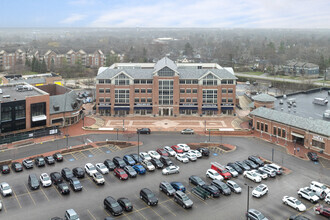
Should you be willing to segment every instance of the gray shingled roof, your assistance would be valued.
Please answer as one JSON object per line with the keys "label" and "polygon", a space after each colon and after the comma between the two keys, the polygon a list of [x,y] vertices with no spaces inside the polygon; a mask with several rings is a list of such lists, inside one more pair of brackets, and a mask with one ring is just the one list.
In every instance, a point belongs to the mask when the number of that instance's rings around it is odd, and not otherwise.
{"label": "gray shingled roof", "polygon": [[[77,101],[79,100],[77,95],[73,90],[65,94],[50,96],[50,114],[55,114],[60,113],[77,110],[81,107],[82,103],[81,101]],[[73,110],[72,103],[77,102],[78,106],[75,110],[74,108]],[[54,106],[58,106],[60,110],[56,111],[55,112]],[[64,111],[64,106],[66,106],[65,109]]]}
{"label": "gray shingled roof", "polygon": [[284,124],[294,127],[313,132],[328,137],[330,137],[330,122],[324,121],[325,120],[312,119],[301,117],[267,108],[261,107],[260,107],[250,112],[250,115],[252,115],[267,119]]}
{"label": "gray shingled roof", "polygon": [[260,95],[253,96],[252,99],[256,101],[263,102],[273,102],[277,100],[276,98],[267,94],[258,94]]}
{"label": "gray shingled roof", "polygon": [[162,58],[161,60],[157,61],[154,67],[154,72],[156,72],[162,69],[167,66],[169,68],[173,70],[173,71],[177,71],[177,66],[172,60],[167,57]]}

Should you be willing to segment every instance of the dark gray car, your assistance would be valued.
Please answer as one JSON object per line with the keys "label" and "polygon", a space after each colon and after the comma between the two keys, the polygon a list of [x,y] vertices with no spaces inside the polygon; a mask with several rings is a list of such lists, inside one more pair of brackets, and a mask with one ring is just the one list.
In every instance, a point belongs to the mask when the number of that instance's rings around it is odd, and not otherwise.
{"label": "dark gray car", "polygon": [[174,196],[174,201],[176,202],[184,208],[191,208],[193,206],[193,202],[184,192],[180,191],[176,191],[175,195]]}
{"label": "dark gray car", "polygon": [[162,181],[159,186],[160,191],[162,191],[168,195],[166,196],[172,196],[174,195],[176,191],[171,185],[171,184],[165,181]]}
{"label": "dark gray car", "polygon": [[220,191],[223,195],[229,195],[231,194],[231,190],[227,185],[227,184],[219,180],[213,180],[211,184],[212,185],[216,186]]}

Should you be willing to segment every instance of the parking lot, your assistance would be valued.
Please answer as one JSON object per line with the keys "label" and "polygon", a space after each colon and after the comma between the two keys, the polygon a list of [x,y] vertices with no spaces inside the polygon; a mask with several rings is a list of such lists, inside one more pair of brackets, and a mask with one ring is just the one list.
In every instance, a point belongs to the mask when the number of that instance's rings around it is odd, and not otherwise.
{"label": "parking lot", "polygon": [[[259,199],[253,198],[250,194],[250,207],[259,210],[270,219],[286,219],[290,216],[299,213],[293,209],[282,204],[281,198],[285,195],[297,197],[297,192],[299,188],[309,185],[313,179],[325,183],[330,183],[330,169],[320,163],[317,164],[287,155],[281,148],[254,138],[242,138],[212,137],[211,141],[221,141],[236,145],[238,149],[229,153],[212,152],[209,158],[198,159],[198,161],[182,164],[174,159],[175,163],[180,166],[180,173],[167,176],[162,175],[160,169],[126,181],[121,181],[111,173],[104,176],[106,181],[105,185],[97,186],[89,176],[80,180],[84,188],[82,192],[72,192],[68,195],[61,195],[55,187],[41,188],[35,191],[29,189],[27,183],[28,176],[31,172],[39,175],[44,172],[50,173],[55,171],[59,172],[62,168],[67,167],[71,169],[78,166],[82,167],[88,162],[95,163],[102,162],[107,158],[111,159],[115,156],[123,156],[137,151],[136,147],[128,148],[121,150],[113,146],[107,146],[96,149],[90,149],[64,155],[64,161],[53,166],[47,165],[43,168],[34,168],[30,170],[25,170],[21,173],[12,173],[0,176],[1,182],[5,181],[9,183],[13,190],[13,195],[2,199],[4,207],[0,216],[4,219],[49,219],[56,216],[63,217],[65,210],[71,208],[75,209],[82,219],[103,219],[111,214],[103,208],[103,201],[106,196],[111,196],[115,198],[126,197],[130,199],[134,207],[133,212],[126,212],[122,215],[114,218],[125,219],[244,219],[247,205],[247,185],[254,187],[259,184],[246,179],[241,175],[234,179],[243,189],[241,194],[234,194],[213,199],[203,200],[191,193],[193,186],[189,184],[188,178],[192,175],[199,175],[206,183],[211,183],[211,179],[206,179],[205,172],[210,166],[210,162],[216,161],[222,164],[245,159],[252,154],[257,154],[271,160],[273,147],[275,152],[273,156],[275,162],[292,170],[290,174],[279,176],[275,178],[261,181],[269,187],[269,194]],[[194,202],[193,208],[185,210],[159,190],[158,185],[163,180],[170,181],[180,181],[186,186],[188,195]],[[141,134],[140,139],[145,143],[140,147],[140,151],[147,151],[163,146],[197,141],[195,136],[156,134],[145,136]],[[139,190],[145,187],[149,188],[158,196],[159,202],[156,207],[148,207],[139,197]],[[308,210],[302,214],[312,219],[325,219],[314,214],[313,209],[314,204],[302,199]],[[198,142],[202,141],[198,136]]]}

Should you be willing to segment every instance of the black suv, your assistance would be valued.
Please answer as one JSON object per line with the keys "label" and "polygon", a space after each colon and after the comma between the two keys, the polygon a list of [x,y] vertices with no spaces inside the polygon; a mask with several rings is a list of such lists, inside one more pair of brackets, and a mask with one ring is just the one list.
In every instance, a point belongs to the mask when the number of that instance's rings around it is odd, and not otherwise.
{"label": "black suv", "polygon": [[104,162],[104,165],[110,170],[108,171],[113,171],[116,167],[116,166],[113,162],[112,160],[108,159],[107,158]]}
{"label": "black suv", "polygon": [[72,177],[69,181],[69,184],[74,191],[77,192],[75,191],[80,191],[82,190],[82,186],[80,182],[76,177]]}
{"label": "black suv", "polygon": [[35,160],[35,162],[36,166],[40,167],[45,166],[45,161],[43,157],[37,157]]}
{"label": "black suv", "polygon": [[78,178],[84,178],[85,174],[85,172],[83,168],[79,167],[75,167],[72,171],[74,176]]}
{"label": "black suv", "polygon": [[126,165],[125,161],[121,158],[122,157],[117,156],[113,158],[113,163],[117,166],[115,167],[124,168]]}
{"label": "black suv", "polygon": [[150,162],[158,169],[160,169],[164,167],[164,164],[158,159],[152,158]]}
{"label": "black suv", "polygon": [[133,178],[137,176],[137,173],[134,168],[131,168],[133,167],[128,165],[124,167],[124,171],[128,174],[130,178]]}
{"label": "black suv", "polygon": [[235,170],[240,174],[244,173],[243,172],[243,171],[237,164],[233,163],[231,163],[231,162],[226,165],[229,166],[233,168]]}
{"label": "black suv", "polygon": [[158,204],[158,199],[155,195],[151,190],[147,188],[143,188],[142,190],[141,188],[140,195],[140,199],[141,199],[146,202],[149,206],[154,206]]}
{"label": "black suv", "polygon": [[53,153],[53,158],[58,162],[64,161],[63,160],[63,156],[59,153],[55,153],[54,155]]}
{"label": "black suv", "polygon": [[2,165],[1,170],[1,171],[3,174],[7,174],[10,173],[10,170],[8,165]]}
{"label": "black suv", "polygon": [[142,129],[137,129],[137,133],[144,134],[151,134],[151,130],[148,128],[140,128]]}
{"label": "black suv", "polygon": [[121,215],[123,213],[123,209],[122,208],[119,204],[113,197],[109,196],[104,199],[104,208],[109,210],[111,214],[115,216],[117,215]]}
{"label": "black suv", "polygon": [[250,155],[252,156],[250,156],[247,158],[260,166],[264,166],[264,162],[262,160],[256,156]]}
{"label": "black suv", "polygon": [[60,173],[56,172],[52,172],[51,174],[50,172],[50,176],[52,183],[56,185],[63,182],[63,179]]}
{"label": "black suv", "polygon": [[244,160],[243,162],[253,169],[257,169],[258,167],[258,165],[252,161],[248,159],[249,160]]}
{"label": "black suv", "polygon": [[125,211],[129,212],[133,210],[133,206],[129,199],[125,198],[119,198],[117,201]]}
{"label": "black suv", "polygon": [[167,196],[172,196],[174,195],[176,191],[172,186],[171,184],[165,181],[162,181],[159,186],[160,191],[164,192]]}
{"label": "black suv", "polygon": [[68,184],[64,182],[57,184],[57,188],[60,193],[64,195],[65,194],[69,194],[70,192],[70,190]]}
{"label": "black suv", "polygon": [[49,165],[55,164],[55,160],[54,160],[53,156],[48,156],[44,157],[45,162]]}
{"label": "black suv", "polygon": [[312,161],[318,161],[318,157],[317,153],[313,152],[308,152],[307,154],[308,158]]}
{"label": "black suv", "polygon": [[135,153],[128,155],[131,156],[136,163],[139,163],[143,160],[142,157]]}
{"label": "black suv", "polygon": [[242,170],[246,170],[247,171],[251,170],[250,166],[248,166],[244,161],[240,162],[242,161],[236,161],[235,164],[239,166]]}
{"label": "black suv", "polygon": [[62,177],[67,181],[73,177],[74,177],[73,173],[72,172],[69,168],[66,167],[62,169],[61,172]]}
{"label": "black suv", "polygon": [[213,180],[211,184],[212,185],[213,185],[218,188],[223,195],[231,195],[231,190],[227,185],[227,184],[219,180]]}
{"label": "black suv", "polygon": [[209,192],[212,196],[212,197],[216,198],[220,197],[220,191],[216,186],[212,185],[203,185],[202,188]]}
{"label": "black suv", "polygon": [[38,189],[40,186],[38,178],[37,178],[36,174],[30,174],[28,178],[28,184],[31,189],[34,190]]}
{"label": "black suv", "polygon": [[17,172],[23,171],[23,167],[21,163],[17,162],[13,162],[11,166],[14,171]]}
{"label": "black suv", "polygon": [[160,160],[165,166],[169,166],[174,164],[170,158],[165,156],[161,156]]}
{"label": "black suv", "polygon": [[209,156],[209,149],[201,147],[202,148],[197,148],[198,151],[204,156]]}
{"label": "black suv", "polygon": [[206,184],[200,177],[193,175],[189,177],[189,182],[197,186],[202,186]]}

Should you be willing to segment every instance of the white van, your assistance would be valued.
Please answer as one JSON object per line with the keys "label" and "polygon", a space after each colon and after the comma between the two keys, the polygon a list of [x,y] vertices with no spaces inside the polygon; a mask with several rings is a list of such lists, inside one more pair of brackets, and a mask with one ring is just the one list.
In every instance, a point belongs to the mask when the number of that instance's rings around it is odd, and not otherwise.
{"label": "white van", "polygon": [[325,199],[325,202],[330,205],[330,193],[328,193]]}
{"label": "white van", "polygon": [[310,188],[314,190],[319,192],[323,191],[327,194],[329,194],[330,193],[330,189],[325,185],[322,183],[320,183],[316,181],[312,181],[310,185]]}
{"label": "white van", "polygon": [[314,98],[313,104],[314,102],[314,104],[323,105],[327,105],[328,104],[328,100],[324,98]]}

